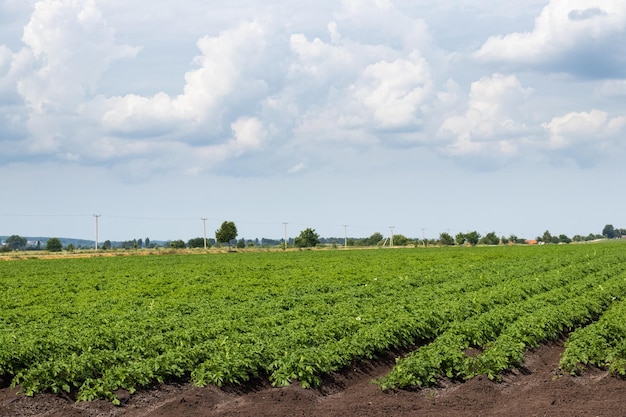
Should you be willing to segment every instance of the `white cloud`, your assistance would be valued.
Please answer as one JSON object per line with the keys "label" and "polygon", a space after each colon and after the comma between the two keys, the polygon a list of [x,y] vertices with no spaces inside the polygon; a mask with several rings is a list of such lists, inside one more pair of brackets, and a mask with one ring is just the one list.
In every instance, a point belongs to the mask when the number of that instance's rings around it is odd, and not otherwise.
{"label": "white cloud", "polygon": [[621,48],[620,41],[624,36],[626,29],[626,5],[623,0],[551,0],[536,19],[532,30],[527,32],[517,32],[502,36],[491,36],[474,55],[476,59],[486,62],[494,61],[515,64],[554,66],[564,72],[590,72],[589,62],[583,62],[585,57],[593,56],[600,50],[596,58],[595,66],[601,66],[597,60],[619,59]]}
{"label": "white cloud", "polygon": [[352,87],[354,97],[363,104],[376,122],[374,127],[387,128],[401,128],[413,126],[419,122],[420,106],[424,105],[431,92],[431,83],[428,63],[417,52],[413,52],[408,59],[398,59],[392,62],[382,61],[370,65],[364,69],[359,79]]}
{"label": "white cloud", "polygon": [[44,0],[38,2],[29,22],[24,28],[22,39],[24,43],[30,50],[36,60],[36,70],[28,76],[24,76],[18,83],[18,90],[35,113],[42,113],[45,106],[57,111],[73,110],[93,87],[100,76],[111,62],[121,58],[132,57],[139,51],[133,47],[116,43],[114,30],[107,25],[93,0]]}
{"label": "white cloud", "polygon": [[173,98],[162,92],[150,97],[143,97],[132,94],[122,97],[114,97],[106,100],[102,121],[106,129],[115,132],[143,134],[152,132],[155,123],[162,129],[170,130],[176,128],[182,123],[190,123],[196,127],[210,125],[208,129],[213,132],[219,131],[220,119],[226,110],[239,100],[245,101],[261,98],[268,88],[263,80],[255,79],[253,73],[259,57],[263,52],[265,40],[264,27],[258,22],[254,21],[241,25],[233,30],[225,31],[215,37],[203,36],[197,43],[201,53],[194,61],[198,68],[185,73],[185,84],[183,93]]}
{"label": "white cloud", "polygon": [[493,158],[512,157],[518,153],[518,141],[524,138],[528,129],[518,108],[533,91],[523,86],[515,75],[505,75],[496,73],[489,77],[484,77],[477,81],[472,83],[467,104],[467,108],[464,114],[450,116],[443,122],[439,130],[439,135],[444,138],[451,138],[452,142],[443,149],[444,153],[453,156],[465,157],[470,156],[489,156]]}
{"label": "white cloud", "polygon": [[621,116],[610,118],[606,112],[594,109],[588,112],[571,112],[559,117],[554,117],[548,122],[541,125],[549,132],[549,138],[548,147],[551,149],[561,149],[570,148],[576,145],[585,144],[591,144],[597,149],[602,148],[624,131],[626,124],[626,116]]}

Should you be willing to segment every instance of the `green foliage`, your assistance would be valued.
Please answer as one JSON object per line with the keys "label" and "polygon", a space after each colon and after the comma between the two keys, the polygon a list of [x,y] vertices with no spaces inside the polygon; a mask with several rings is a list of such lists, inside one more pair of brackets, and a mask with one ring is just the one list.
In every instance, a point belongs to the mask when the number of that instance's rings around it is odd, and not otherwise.
{"label": "green foliage", "polygon": [[61,241],[57,238],[51,238],[47,240],[46,245],[46,250],[50,252],[61,252],[63,248]]}
{"label": "green foliage", "polygon": [[170,247],[176,249],[182,249],[186,247],[185,242],[182,240],[175,240],[170,242]]}
{"label": "green foliage", "polygon": [[[392,372],[378,381],[383,388],[431,385],[444,376],[463,380],[482,373],[496,380],[502,372],[522,362],[524,353],[541,342],[580,328],[600,316],[590,342],[578,343],[573,336],[562,366],[577,370],[582,364],[612,358],[604,364],[617,374],[625,373],[623,308],[621,300],[626,298],[626,254],[622,241],[598,245],[504,246],[450,250],[445,248],[355,251],[242,252],[241,256],[199,255],[108,257],[0,262],[0,374],[14,385],[20,384],[27,396],[42,392],[73,392],[80,401],[104,397],[116,403],[115,390],[122,388],[131,391],[160,382],[190,378],[196,385],[241,383],[265,375],[275,386],[298,382],[304,386],[317,386],[323,376],[358,361],[422,341],[421,347],[398,362]],[[472,347],[480,354],[469,357],[465,352]]]}
{"label": "green foliage", "polygon": [[309,228],[305,228],[294,240],[294,245],[300,248],[309,247],[313,247],[317,246],[320,242],[319,235],[315,231],[315,229]]}
{"label": "green foliage", "polygon": [[[193,238],[188,240],[187,245],[187,247],[192,248],[204,248],[205,243],[205,239],[202,237],[196,237],[198,238]],[[212,246],[211,245],[208,239],[207,239],[206,243],[208,249]]]}
{"label": "green foliage", "polygon": [[448,233],[444,232],[440,234],[439,241],[440,244],[446,246],[451,246],[455,244],[453,237]]}
{"label": "green foliage", "polygon": [[473,246],[477,244],[480,240],[481,236],[477,231],[473,231],[465,234],[465,239],[469,244]]}
{"label": "green foliage", "polygon": [[219,229],[215,233],[216,241],[219,243],[227,243],[230,249],[231,240],[232,242],[237,236],[237,229],[235,223],[231,221],[224,221]]}
{"label": "green foliage", "polygon": [[5,244],[10,250],[24,250],[27,244],[27,240],[25,237],[21,237],[18,235],[12,235],[6,239]]}
{"label": "green foliage", "polygon": [[495,232],[488,232],[481,240],[480,238],[480,242],[481,244],[490,245],[497,245],[500,243],[500,239],[496,234]]}

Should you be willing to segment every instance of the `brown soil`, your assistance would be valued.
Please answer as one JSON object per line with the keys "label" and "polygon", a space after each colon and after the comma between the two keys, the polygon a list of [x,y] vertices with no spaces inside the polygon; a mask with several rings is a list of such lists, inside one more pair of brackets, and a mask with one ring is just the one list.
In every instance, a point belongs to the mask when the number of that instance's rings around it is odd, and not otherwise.
{"label": "brown soil", "polygon": [[388,372],[392,366],[391,360],[366,363],[328,377],[319,389],[304,389],[297,385],[275,389],[263,380],[242,388],[195,387],[189,384],[167,384],[154,389],[138,392],[131,396],[124,392],[117,393],[124,405],[117,407],[104,400],[77,403],[65,396],[43,394],[30,398],[21,395],[19,389],[0,388],[0,417],[19,416],[74,417],[81,416],[167,417],[294,416],[328,417],[333,416],[502,416],[518,417],[541,416],[587,416],[626,417],[626,381],[609,375],[607,371],[590,369],[581,376],[562,375],[558,370],[558,364],[563,348],[561,343],[550,343],[527,354],[525,366],[506,375],[501,383],[493,382],[484,377],[478,377],[464,383],[441,381],[441,387],[412,391],[382,392],[371,380]]}

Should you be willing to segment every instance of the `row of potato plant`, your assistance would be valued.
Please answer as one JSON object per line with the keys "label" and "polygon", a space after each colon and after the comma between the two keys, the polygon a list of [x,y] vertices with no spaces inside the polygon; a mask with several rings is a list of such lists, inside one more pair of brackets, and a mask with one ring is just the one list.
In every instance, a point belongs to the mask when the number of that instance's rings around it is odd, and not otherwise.
{"label": "row of potato plant", "polygon": [[[276,386],[298,381],[305,386],[318,385],[320,377],[364,358],[372,358],[391,349],[444,340],[459,332],[460,323],[472,323],[491,342],[522,314],[509,314],[510,321],[495,323],[497,311],[532,311],[529,305],[512,306],[542,294],[549,294],[555,287],[582,288],[589,279],[607,278],[605,288],[615,289],[607,280],[620,271],[605,269],[604,265],[623,265],[622,245],[572,245],[547,247],[452,248],[352,251],[310,251],[279,253],[252,253],[7,261],[0,264],[0,376],[22,386],[28,395],[43,391],[74,392],[78,399],[108,398],[117,401],[113,393],[120,388],[133,390],[168,380],[188,378],[198,385],[240,383],[266,374]],[[469,346],[486,345],[476,336],[468,338]],[[457,343],[460,350],[468,342]]]}

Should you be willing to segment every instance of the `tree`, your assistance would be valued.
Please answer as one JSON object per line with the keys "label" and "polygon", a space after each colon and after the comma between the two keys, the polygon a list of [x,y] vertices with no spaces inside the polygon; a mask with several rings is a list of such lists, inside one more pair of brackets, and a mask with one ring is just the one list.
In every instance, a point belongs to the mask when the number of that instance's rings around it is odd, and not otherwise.
{"label": "tree", "polygon": [[552,237],[551,233],[547,230],[546,230],[541,238],[536,239],[539,240],[545,243],[551,243],[552,241]]}
{"label": "tree", "polygon": [[611,239],[617,237],[617,232],[612,224],[608,224],[603,228],[602,235],[609,239]]}
{"label": "tree", "polygon": [[383,239],[383,235],[378,232],[374,232],[370,237],[363,240],[363,245],[368,246],[375,246],[379,244]]}
{"label": "tree", "polygon": [[393,236],[393,242],[394,246],[405,246],[409,244],[409,239],[405,236],[401,234],[396,234],[394,235]]}
{"label": "tree", "polygon": [[500,241],[500,240],[497,235],[493,232],[490,232],[481,239],[481,243],[483,244],[490,245],[498,245]]}
{"label": "tree", "polygon": [[[195,238],[189,239],[187,246],[190,248],[204,248],[204,238],[202,237],[197,237]],[[210,247],[208,240],[207,241],[207,248]]]}
{"label": "tree", "polygon": [[468,243],[473,246],[477,244],[478,244],[479,241],[481,236],[477,231],[473,231],[466,234],[465,233],[465,238]]}
{"label": "tree", "polygon": [[151,247],[150,244],[150,239],[147,237],[145,240],[145,246],[146,248],[150,248]]}
{"label": "tree", "polygon": [[107,240],[103,242],[102,247],[103,250],[110,249],[112,248],[112,242],[109,240]]}
{"label": "tree", "polygon": [[238,249],[242,249],[246,247],[246,243],[244,238],[242,238],[238,240],[236,246]]}
{"label": "tree", "polygon": [[466,235],[462,233],[458,233],[455,237],[455,241],[457,245],[463,245],[466,241]]}
{"label": "tree", "polygon": [[566,235],[564,234],[560,234],[558,238],[559,242],[562,243],[568,244],[571,243],[572,240]]}
{"label": "tree", "polygon": [[175,240],[170,242],[170,247],[176,249],[183,249],[186,247],[184,241],[179,239],[180,240]]}
{"label": "tree", "polygon": [[441,233],[440,232],[439,242],[441,245],[446,246],[450,246],[454,245],[454,240],[452,236],[448,233],[445,232]]}
{"label": "tree", "polygon": [[5,243],[8,248],[12,250],[20,250],[25,248],[27,244],[27,239],[18,235],[13,235],[7,238]]}
{"label": "tree", "polygon": [[63,248],[62,245],[61,241],[57,238],[49,238],[46,244],[46,250],[50,252],[61,252]]}
{"label": "tree", "polygon": [[219,229],[215,231],[215,236],[218,243],[227,243],[230,251],[231,246],[231,242],[237,237],[237,229],[235,223],[231,221],[224,221]]}
{"label": "tree", "polygon": [[320,243],[319,235],[314,231],[316,229],[308,228],[300,232],[299,236],[295,238],[294,243],[296,247],[314,247]]}

